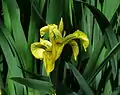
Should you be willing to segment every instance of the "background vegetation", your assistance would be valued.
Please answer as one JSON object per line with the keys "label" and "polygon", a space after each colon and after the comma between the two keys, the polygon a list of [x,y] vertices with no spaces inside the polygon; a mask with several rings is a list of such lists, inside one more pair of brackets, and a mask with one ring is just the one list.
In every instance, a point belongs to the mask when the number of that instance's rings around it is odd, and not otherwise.
{"label": "background vegetation", "polygon": [[[119,95],[120,93],[120,53],[119,55],[120,47],[120,0],[0,0],[1,4],[0,29],[0,87],[2,95],[52,95],[53,92],[56,92],[56,95]],[[61,17],[63,17],[64,25],[67,34],[71,34],[74,30],[79,29],[85,32],[88,36],[90,43],[86,53],[81,45],[79,49],[80,50],[79,55],[76,62],[73,60],[72,55],[71,48],[68,46],[65,47],[60,59],[55,63],[59,66],[51,73],[50,77],[46,76],[43,66],[42,61],[35,59],[32,55],[30,50],[30,46],[33,42],[38,41],[40,37],[39,33],[39,29],[44,26],[48,24],[58,24]]]}

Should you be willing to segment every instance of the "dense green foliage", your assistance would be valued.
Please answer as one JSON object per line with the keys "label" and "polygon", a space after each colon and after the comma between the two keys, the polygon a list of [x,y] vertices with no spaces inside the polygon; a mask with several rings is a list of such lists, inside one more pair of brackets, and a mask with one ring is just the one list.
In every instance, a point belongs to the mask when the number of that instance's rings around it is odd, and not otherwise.
{"label": "dense green foliage", "polygon": [[[52,95],[54,92],[57,95],[120,95],[120,51],[120,0],[1,0],[0,26],[0,87],[2,95]],[[65,32],[66,30],[66,35],[67,35],[78,29],[84,32],[88,36],[89,40],[89,46],[85,52],[83,48],[79,42],[79,53],[76,61],[74,60],[70,46],[66,45],[64,48],[60,58],[55,63],[56,66],[53,72],[51,72],[50,76],[47,76],[44,67],[43,62],[33,57],[30,50],[30,47],[33,42],[38,42],[40,37],[40,28],[46,25],[51,24],[58,24],[62,16],[63,19]],[[49,36],[46,34],[46,39]],[[75,41],[80,42],[78,40]]]}

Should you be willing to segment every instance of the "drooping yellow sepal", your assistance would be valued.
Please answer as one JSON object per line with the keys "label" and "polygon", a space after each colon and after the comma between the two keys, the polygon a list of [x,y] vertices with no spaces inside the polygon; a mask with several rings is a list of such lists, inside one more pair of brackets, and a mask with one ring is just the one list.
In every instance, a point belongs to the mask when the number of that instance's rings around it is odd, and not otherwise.
{"label": "drooping yellow sepal", "polygon": [[89,44],[89,40],[86,34],[79,30],[75,31],[74,33],[76,36],[77,37],[81,40],[81,44],[82,44],[86,52],[86,48],[87,48]]}
{"label": "drooping yellow sepal", "polygon": [[42,60],[44,56],[44,52],[46,47],[42,46],[39,42],[34,42],[36,43],[31,44],[31,51],[35,58]]}
{"label": "drooping yellow sepal", "polygon": [[51,71],[53,71],[55,64],[55,59],[53,58],[52,51],[45,51],[44,56],[43,62],[44,62],[45,69],[48,75]]}
{"label": "drooping yellow sepal", "polygon": [[79,53],[79,48],[77,42],[75,40],[71,40],[69,43],[71,46],[73,51],[74,59],[76,60]]}
{"label": "drooping yellow sepal", "polygon": [[58,43],[54,42],[56,43],[53,43],[54,50],[56,50],[56,54],[55,59],[56,61],[60,56],[63,50],[64,46],[64,44],[62,43],[56,42]]}
{"label": "drooping yellow sepal", "polygon": [[46,47],[47,48],[51,47],[52,45],[52,43],[50,41],[42,39],[41,37],[40,39],[40,44]]}
{"label": "drooping yellow sepal", "polygon": [[31,51],[35,58],[42,60],[44,56],[44,53],[46,49],[52,46],[52,44],[47,40],[40,39],[40,42],[36,42],[32,44],[31,45]]}
{"label": "drooping yellow sepal", "polygon": [[63,41],[64,43],[65,44],[66,44],[70,41],[76,39],[80,39],[81,43],[83,46],[86,52],[86,48],[88,47],[89,43],[89,42],[88,38],[86,34],[79,30],[78,30],[73,33],[66,36]]}

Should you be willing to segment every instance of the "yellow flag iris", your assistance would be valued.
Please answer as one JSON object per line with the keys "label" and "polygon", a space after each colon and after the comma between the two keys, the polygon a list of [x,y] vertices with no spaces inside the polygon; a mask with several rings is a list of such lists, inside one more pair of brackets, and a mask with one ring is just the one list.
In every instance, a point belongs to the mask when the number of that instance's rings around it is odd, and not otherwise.
{"label": "yellow flag iris", "polygon": [[87,35],[79,30],[77,30],[73,33],[66,36],[65,35],[64,31],[64,27],[62,19],[61,20],[59,24],[59,25],[52,24],[45,26],[40,29],[40,36],[43,37],[47,31],[49,34],[49,40],[46,40],[42,38],[40,38],[40,42],[36,42],[32,44],[31,45],[31,51],[35,58],[42,60],[43,60],[45,69],[48,74],[52,71],[53,71],[55,66],[55,62],[60,56],[62,52],[64,47],[66,44],[70,44],[71,48],[72,47],[74,59],[76,60],[77,58],[77,56],[79,52],[79,48],[77,42],[76,43],[75,39],[80,39],[80,41],[83,46],[86,52],[86,48],[88,47],[89,43],[89,41]]}

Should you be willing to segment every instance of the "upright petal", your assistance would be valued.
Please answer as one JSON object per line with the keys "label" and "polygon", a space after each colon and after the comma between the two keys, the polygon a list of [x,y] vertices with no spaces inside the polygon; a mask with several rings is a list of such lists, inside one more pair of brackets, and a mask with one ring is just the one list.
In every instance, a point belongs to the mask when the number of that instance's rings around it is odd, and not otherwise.
{"label": "upright petal", "polygon": [[55,39],[59,39],[62,38],[62,35],[58,29],[53,29],[54,37]]}
{"label": "upright petal", "polygon": [[54,29],[58,29],[58,26],[54,24],[50,24],[49,26],[48,24],[49,30],[49,32],[53,32]]}
{"label": "upright petal", "polygon": [[54,24],[50,25],[49,26],[49,34],[50,42],[53,38],[53,40],[56,39],[62,38],[62,34],[61,33],[58,29],[58,26]]}
{"label": "upright petal", "polygon": [[48,32],[49,32],[49,27],[47,26],[45,26],[41,28],[40,31],[40,35],[41,37],[44,36],[45,33]]}
{"label": "upright petal", "polygon": [[63,19],[64,18],[61,18],[59,25],[59,30],[61,33],[61,35],[64,28]]}

